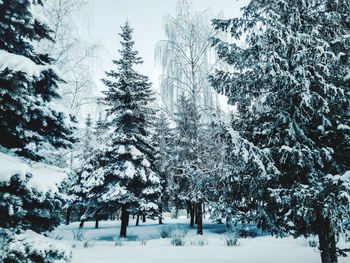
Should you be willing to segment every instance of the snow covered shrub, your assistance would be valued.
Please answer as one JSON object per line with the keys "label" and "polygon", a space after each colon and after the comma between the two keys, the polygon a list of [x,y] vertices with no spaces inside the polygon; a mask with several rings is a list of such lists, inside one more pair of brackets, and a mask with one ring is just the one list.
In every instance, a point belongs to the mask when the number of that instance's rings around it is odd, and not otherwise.
{"label": "snow covered shrub", "polygon": [[85,239],[84,235],[84,231],[81,229],[77,229],[79,230],[75,230],[71,231],[73,232],[73,240],[76,241],[83,241]]}
{"label": "snow covered shrub", "polygon": [[160,232],[161,237],[163,238],[167,238],[171,237],[171,232],[172,234],[173,228],[170,226],[163,226]]}
{"label": "snow covered shrub", "polygon": [[96,243],[92,240],[84,240],[83,245],[84,248],[89,248],[94,246],[95,244]]}
{"label": "snow covered shrub", "polygon": [[226,246],[238,246],[239,244],[238,239],[238,235],[236,231],[230,231],[226,233],[224,238],[224,242]]}
{"label": "snow covered shrub", "polygon": [[308,246],[313,248],[317,248],[318,246],[318,242],[316,238],[314,236],[313,238],[309,238],[308,241]]}
{"label": "snow covered shrub", "polygon": [[124,244],[125,238],[118,236],[114,238],[115,242],[115,246],[123,246]]}
{"label": "snow covered shrub", "polygon": [[53,238],[56,240],[63,240],[63,236],[61,232],[60,234],[56,234]]}
{"label": "snow covered shrub", "polygon": [[254,238],[255,237],[260,236],[262,235],[262,231],[254,225],[243,225],[243,226],[239,228],[239,237],[241,237],[245,238],[250,237]]}
{"label": "snow covered shrub", "polygon": [[144,246],[147,244],[148,240],[148,239],[145,235],[141,235],[138,237],[138,241],[139,240],[141,245]]}
{"label": "snow covered shrub", "polygon": [[171,244],[175,246],[184,246],[185,244],[185,237],[186,233],[184,229],[180,228],[175,228],[171,233]]}
{"label": "snow covered shrub", "polygon": [[190,239],[190,244],[193,246],[204,246],[208,244],[208,239],[201,235],[198,235]]}
{"label": "snow covered shrub", "polygon": [[1,249],[0,252],[0,262],[7,263],[28,263],[37,262],[44,263],[65,262],[69,262],[72,256],[70,252],[65,249],[65,246],[57,242],[56,240],[48,238],[38,234],[33,231],[29,230],[25,231],[15,234],[8,230],[0,228],[0,236],[2,237],[0,240]]}
{"label": "snow covered shrub", "polygon": [[[52,230],[59,224],[60,220],[58,213],[54,213],[62,207],[63,198],[58,191],[58,184],[65,175],[62,171],[53,167],[27,160],[10,153],[4,153],[0,152],[0,167],[7,167],[7,169],[1,169],[0,180],[0,235],[2,238],[0,247],[1,249],[0,262],[22,263],[37,262],[49,263],[58,261],[62,262],[70,260],[70,253],[60,244],[53,238],[46,237],[40,234]],[[47,175],[51,175],[51,180],[43,180]]]}

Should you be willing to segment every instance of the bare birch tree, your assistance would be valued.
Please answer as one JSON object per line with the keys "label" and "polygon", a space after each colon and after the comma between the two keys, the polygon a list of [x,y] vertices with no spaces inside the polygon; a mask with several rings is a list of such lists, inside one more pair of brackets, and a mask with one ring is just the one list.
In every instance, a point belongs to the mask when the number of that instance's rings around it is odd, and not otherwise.
{"label": "bare birch tree", "polygon": [[208,120],[210,113],[217,108],[218,104],[217,97],[208,82],[208,77],[212,70],[216,60],[216,58],[211,49],[208,39],[213,36],[214,32],[210,24],[209,10],[198,12],[192,6],[189,0],[178,0],[176,14],[175,18],[169,15],[165,17],[164,23],[166,39],[158,42],[155,51],[155,56],[156,62],[160,64],[162,68],[161,85],[161,94],[166,106],[172,114],[176,111],[176,105],[179,97],[182,93],[192,101],[202,115],[204,120]]}

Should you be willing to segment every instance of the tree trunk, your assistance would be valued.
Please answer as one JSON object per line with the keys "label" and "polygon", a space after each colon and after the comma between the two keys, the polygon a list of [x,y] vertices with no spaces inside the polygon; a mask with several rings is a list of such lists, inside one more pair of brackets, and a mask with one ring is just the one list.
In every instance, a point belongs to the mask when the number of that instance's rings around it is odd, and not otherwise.
{"label": "tree trunk", "polygon": [[205,203],[203,201],[203,218],[205,219],[206,218],[205,213]]}
{"label": "tree trunk", "polygon": [[95,228],[98,229],[99,227],[99,218],[97,213],[95,216]]}
{"label": "tree trunk", "polygon": [[162,219],[162,207],[160,207],[159,212],[159,224],[163,224]]}
{"label": "tree trunk", "polygon": [[329,219],[322,217],[324,216],[319,216],[318,223],[320,227],[318,235],[319,239],[319,245],[321,256],[321,262],[324,263],[336,263],[338,262],[337,258],[336,249],[336,237],[331,225]]}
{"label": "tree trunk", "polygon": [[201,206],[201,203],[194,203],[194,208],[195,220],[195,224],[199,225],[198,224],[198,210],[199,210],[198,206]]}
{"label": "tree trunk", "polygon": [[71,213],[71,209],[72,208],[68,207],[66,213],[66,225],[69,225],[70,221]]}
{"label": "tree trunk", "polygon": [[120,237],[125,238],[127,233],[127,231],[128,217],[129,217],[127,209],[127,204],[124,204],[122,205],[121,220]]}
{"label": "tree trunk", "polygon": [[175,215],[174,216],[176,220],[178,218],[178,214],[179,210],[178,204],[176,201],[175,208]]}
{"label": "tree trunk", "polygon": [[190,205],[190,227],[193,228],[194,226],[194,220],[195,214],[194,205],[192,202]]}
{"label": "tree trunk", "polygon": [[191,204],[189,201],[187,204],[187,209],[186,210],[187,214],[187,218],[190,218],[190,216]]}
{"label": "tree trunk", "polygon": [[203,219],[202,206],[201,202],[199,202],[196,207],[197,207],[196,212],[198,213],[196,213],[197,229],[197,235],[203,235]]}
{"label": "tree trunk", "polygon": [[84,224],[84,220],[81,220],[79,226],[80,229],[83,228]]}
{"label": "tree trunk", "polygon": [[138,213],[136,220],[136,226],[139,226],[139,221],[140,215]]}
{"label": "tree trunk", "polygon": [[146,221],[146,215],[144,213],[142,216],[142,222],[145,223]]}

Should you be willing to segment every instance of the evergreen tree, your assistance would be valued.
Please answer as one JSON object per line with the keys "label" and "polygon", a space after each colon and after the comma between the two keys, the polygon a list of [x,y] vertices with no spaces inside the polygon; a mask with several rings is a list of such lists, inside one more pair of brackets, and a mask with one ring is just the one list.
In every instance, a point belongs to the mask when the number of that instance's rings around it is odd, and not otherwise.
{"label": "evergreen tree", "polygon": [[57,85],[61,80],[57,74],[50,65],[53,60],[46,54],[39,53],[34,49],[35,44],[44,39],[50,40],[50,29],[42,20],[35,16],[33,10],[40,8],[41,1],[33,1],[29,0],[21,1],[3,0],[0,4],[0,116],[0,145],[6,148],[15,149],[17,153],[36,160],[42,159],[37,150],[47,144],[57,147],[65,147],[70,146],[72,130],[66,123],[67,116],[56,107],[56,100],[60,97],[57,91]]}
{"label": "evergreen tree", "polygon": [[260,225],[276,233],[290,233],[295,236],[316,234],[319,238],[322,263],[337,263],[337,255],[343,252],[336,247],[337,236],[341,233],[343,220],[349,217],[350,213],[348,204],[350,191],[348,182],[350,146],[350,91],[349,87],[350,15],[348,0],[330,1],[332,0],[292,1],[283,0],[273,1],[252,0],[244,10],[243,18],[213,21],[216,29],[229,32],[236,40],[245,35],[245,46],[240,46],[235,43],[227,43],[218,39],[212,39],[221,59],[233,67],[232,73],[219,71],[211,79],[213,85],[218,91],[227,95],[231,103],[237,105],[239,115],[233,126],[246,138],[260,148],[269,152],[279,172],[270,178],[256,189],[261,202],[257,218]]}
{"label": "evergreen tree", "polygon": [[155,144],[156,149],[155,162],[155,167],[160,179],[162,189],[162,193],[160,202],[159,207],[160,212],[159,223],[162,224],[162,212],[165,211],[169,212],[170,210],[169,204],[170,206],[171,195],[169,191],[169,180],[173,170],[172,167],[172,152],[173,142],[172,144],[173,134],[167,117],[162,111],[158,118],[156,123],[153,141]]}
{"label": "evergreen tree", "polygon": [[126,232],[129,212],[137,210],[143,211],[149,215],[158,215],[158,200],[160,193],[160,181],[157,174],[154,171],[154,147],[151,141],[151,129],[153,125],[152,119],[155,113],[150,104],[154,100],[151,86],[147,77],[138,73],[134,67],[142,63],[137,51],[133,50],[134,42],[132,39],[132,29],[127,21],[120,34],[122,39],[121,44],[123,49],[119,50],[120,55],[120,59],[113,61],[117,68],[116,72],[113,70],[106,73],[107,79],[102,80],[108,88],[106,92],[106,101],[108,106],[109,122],[109,126],[112,130],[109,146],[106,153],[107,163],[103,168],[103,182],[98,192],[100,193],[99,200],[102,202],[120,205],[122,210],[120,237],[126,237]]}
{"label": "evergreen tree", "polygon": [[84,171],[97,169],[96,165],[97,159],[101,152],[104,144],[101,142],[97,142],[97,136],[96,132],[99,127],[94,128],[92,122],[91,115],[88,114],[85,121],[85,127],[78,134],[79,142],[75,144],[71,158],[72,158],[71,163],[72,163],[70,175],[64,183],[63,192],[67,193],[69,199],[65,205],[66,213],[66,224],[69,224],[71,212],[74,211],[81,215],[85,214],[86,200],[87,202],[85,184],[86,175]]}
{"label": "evergreen tree", "polygon": [[[40,180],[34,184],[31,178],[35,175],[35,168],[45,169],[50,182],[55,177],[56,169],[31,161],[43,159],[39,152],[44,147],[67,147],[71,145],[72,140],[72,127],[67,120],[69,116],[60,110],[58,100],[57,86],[61,79],[53,69],[51,65],[52,59],[46,54],[37,52],[34,47],[42,40],[51,40],[51,31],[48,26],[39,15],[42,1],[25,0],[21,1],[4,0],[0,2],[0,144],[1,166],[6,165],[22,167],[11,175],[11,168],[8,175],[4,170],[0,179],[0,229],[1,235],[4,240],[1,245],[0,262],[42,262],[69,261],[70,257],[39,234],[54,228],[59,223],[59,219],[53,212],[58,210],[62,204],[62,198],[58,198],[57,194],[41,189],[35,185],[44,183]],[[21,159],[13,155],[13,151],[25,157]],[[44,248],[37,242],[48,243]]]}
{"label": "evergreen tree", "polygon": [[[196,104],[192,100],[188,99],[183,95],[181,95],[178,102],[178,110],[175,116],[176,128],[174,155],[175,156],[173,165],[174,169],[172,181],[173,191],[172,195],[176,206],[176,211],[180,208],[187,206],[190,213],[190,226],[193,227],[195,222],[196,214],[196,207],[200,208],[203,200],[203,174],[202,165],[204,162],[202,154],[200,133],[202,128],[200,122],[200,115],[198,112]],[[197,226],[198,234],[202,234],[202,220]],[[201,220],[202,215],[196,217]]]}
{"label": "evergreen tree", "polygon": [[[56,246],[53,241],[39,234],[53,230],[60,222],[60,218],[58,212],[61,208],[64,201],[63,196],[59,194],[55,186],[48,186],[50,181],[59,183],[56,176],[58,172],[64,173],[51,167],[22,158],[21,159],[0,147],[0,166],[14,167],[18,170],[10,169],[2,171],[0,179],[0,253],[0,262],[12,262],[16,263],[29,262],[49,262],[47,263],[70,261],[70,255],[60,246]],[[41,182],[42,178],[32,178],[39,175],[44,170],[51,176],[50,180],[45,182]],[[43,247],[44,243],[48,245]]]}

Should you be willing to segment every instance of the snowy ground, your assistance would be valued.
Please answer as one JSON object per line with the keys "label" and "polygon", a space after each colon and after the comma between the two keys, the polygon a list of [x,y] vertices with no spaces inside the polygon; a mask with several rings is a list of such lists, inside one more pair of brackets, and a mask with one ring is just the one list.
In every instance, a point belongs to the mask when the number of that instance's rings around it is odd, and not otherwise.
{"label": "snowy ground", "polygon": [[[239,246],[233,247],[229,247],[224,244],[225,229],[223,225],[213,224],[205,220],[204,237],[208,244],[204,246],[196,246],[191,244],[195,237],[195,230],[189,230],[185,237],[186,243],[184,247],[175,247],[170,244],[170,238],[161,238],[160,234],[162,227],[153,221],[147,220],[147,223],[142,223],[136,228],[134,220],[130,220],[130,225],[128,229],[129,240],[123,242],[123,246],[115,246],[115,238],[119,232],[119,222],[115,221],[108,221],[100,222],[100,229],[94,229],[94,222],[86,222],[83,233],[85,241],[73,241],[73,233],[77,233],[78,229],[78,223],[73,223],[68,226],[59,226],[51,235],[61,238],[63,242],[70,246],[76,246],[72,248],[73,254],[73,263],[134,263],[138,262],[147,263],[156,263],[158,262],[175,263],[250,263],[320,263],[319,252],[307,245],[307,241],[302,238],[298,239],[288,238],[280,239],[268,236],[253,238],[239,239]],[[164,224],[174,227],[188,228],[188,219],[184,218],[176,220],[166,219]],[[348,259],[341,258],[339,262],[342,263],[349,262]],[[147,239],[146,245],[141,245],[141,239]],[[84,244],[89,246],[84,248]]]}

